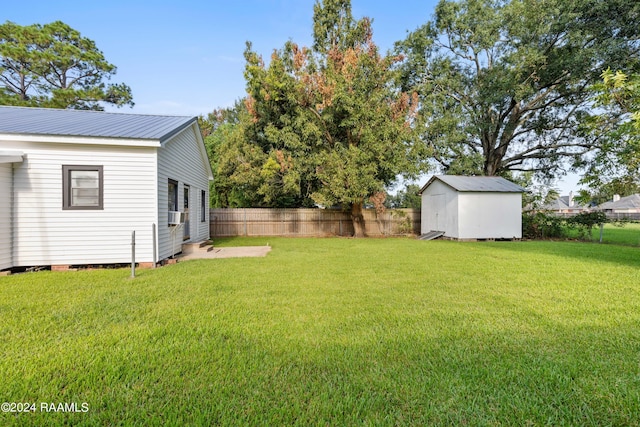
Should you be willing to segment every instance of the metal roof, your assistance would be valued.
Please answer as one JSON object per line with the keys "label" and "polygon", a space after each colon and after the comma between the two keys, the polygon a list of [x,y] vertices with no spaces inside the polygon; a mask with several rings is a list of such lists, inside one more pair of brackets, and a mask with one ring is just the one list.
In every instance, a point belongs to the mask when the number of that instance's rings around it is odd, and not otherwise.
{"label": "metal roof", "polygon": [[80,110],[70,110],[0,106],[0,134],[54,135],[61,136],[115,138],[157,140],[163,142],[196,121],[196,117],[176,116],[146,115]]}
{"label": "metal roof", "polygon": [[606,202],[597,207],[599,209],[605,210],[612,209],[629,209],[640,208],[640,194],[632,194],[632,195],[620,198],[618,201],[612,201]]}
{"label": "metal roof", "polygon": [[515,193],[521,193],[525,191],[523,188],[501,177],[491,176],[466,176],[444,175],[433,176],[420,190],[421,194],[434,180],[438,180],[460,192],[492,192]]}

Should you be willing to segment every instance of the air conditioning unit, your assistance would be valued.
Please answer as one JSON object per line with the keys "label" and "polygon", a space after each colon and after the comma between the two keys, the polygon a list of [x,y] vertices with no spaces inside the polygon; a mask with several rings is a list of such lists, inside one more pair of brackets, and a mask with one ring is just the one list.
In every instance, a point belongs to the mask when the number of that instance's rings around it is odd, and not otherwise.
{"label": "air conditioning unit", "polygon": [[174,211],[168,211],[168,224],[171,225],[178,225],[184,223],[185,217],[185,216],[184,212]]}

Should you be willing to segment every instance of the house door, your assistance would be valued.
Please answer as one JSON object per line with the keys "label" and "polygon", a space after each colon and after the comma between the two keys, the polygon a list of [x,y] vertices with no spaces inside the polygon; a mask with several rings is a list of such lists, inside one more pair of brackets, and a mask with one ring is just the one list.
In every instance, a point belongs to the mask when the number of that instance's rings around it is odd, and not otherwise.
{"label": "house door", "polygon": [[190,240],[190,216],[189,212],[190,200],[190,187],[187,185],[183,185],[183,194],[184,220],[183,229],[184,231],[183,240]]}

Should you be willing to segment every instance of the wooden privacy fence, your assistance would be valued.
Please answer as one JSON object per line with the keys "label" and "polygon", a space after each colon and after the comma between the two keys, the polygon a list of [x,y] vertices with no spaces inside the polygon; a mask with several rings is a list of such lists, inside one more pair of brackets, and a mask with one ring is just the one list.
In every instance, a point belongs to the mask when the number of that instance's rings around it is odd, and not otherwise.
{"label": "wooden privacy fence", "polygon": [[[234,209],[210,209],[210,228],[212,237],[235,236],[352,236],[354,232],[350,213],[339,210],[329,209],[273,209],[251,208],[238,208]],[[379,236],[409,234],[420,234],[420,209],[390,209],[378,216],[374,209],[365,209],[363,212],[366,234],[370,236]]]}

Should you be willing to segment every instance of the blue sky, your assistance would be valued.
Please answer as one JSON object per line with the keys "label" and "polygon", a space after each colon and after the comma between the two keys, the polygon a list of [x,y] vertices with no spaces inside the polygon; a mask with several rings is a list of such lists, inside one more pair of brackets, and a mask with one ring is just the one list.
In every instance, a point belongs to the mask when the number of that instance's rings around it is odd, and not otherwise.
{"label": "blue sky", "polygon": [[[199,115],[208,113],[217,107],[229,106],[245,94],[245,82],[243,76],[245,41],[251,41],[255,50],[267,59],[274,48],[281,48],[288,39],[308,46],[311,41],[313,7],[315,0],[178,1],[143,1],[129,0],[91,1],[50,1],[35,0],[27,3],[7,2],[3,6],[3,18],[23,25],[37,23],[42,24],[61,20],[94,41],[107,60],[119,68],[113,82],[124,82],[132,88],[135,105],[134,109],[124,108],[119,111],[147,114]],[[392,47],[394,42],[404,38],[407,32],[426,22],[432,15],[437,0],[404,0],[400,2],[361,0],[351,0],[355,18],[366,16],[374,19],[374,39],[384,51]]]}
{"label": "blue sky", "polygon": [[[301,45],[311,45],[313,6],[316,0],[273,0],[213,1],[199,0],[165,1],[112,0],[106,1],[84,0],[33,0],[25,3],[12,1],[3,3],[3,21],[8,20],[23,25],[36,23],[43,24],[59,20],[64,22],[95,42],[108,61],[117,66],[118,70],[113,82],[124,82],[132,88],[134,107],[108,110],[143,114],[194,115],[206,114],[216,108],[230,106],[245,94],[245,83],[243,75],[245,41],[252,41],[254,50],[268,59],[273,49],[281,48],[289,38]],[[355,18],[367,16],[373,19],[374,40],[383,51],[392,48],[395,41],[405,38],[407,33],[428,21],[432,16],[437,0],[352,0],[352,9]],[[558,184],[562,194],[577,189],[577,177],[570,176]]]}

